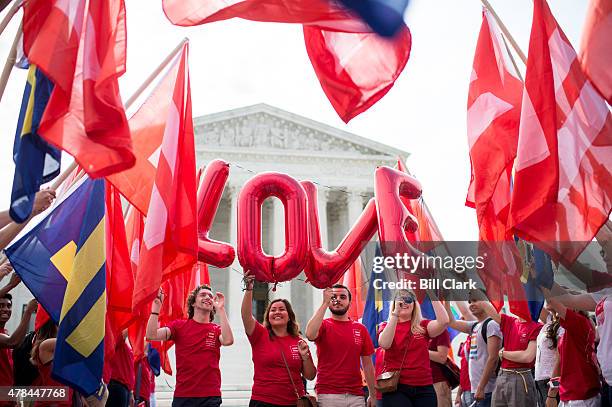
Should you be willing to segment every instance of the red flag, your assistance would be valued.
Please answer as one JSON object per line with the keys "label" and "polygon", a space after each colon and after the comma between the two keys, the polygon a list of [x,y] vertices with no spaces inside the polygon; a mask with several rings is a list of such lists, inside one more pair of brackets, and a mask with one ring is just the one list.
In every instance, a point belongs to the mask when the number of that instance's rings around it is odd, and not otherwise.
{"label": "red flag", "polygon": [[347,287],[348,287],[352,295],[352,299],[350,308],[348,312],[350,318],[355,321],[358,321],[363,315],[365,304],[365,296],[363,291],[365,288],[363,267],[359,256],[345,273],[343,279],[342,284]]}
{"label": "red flag", "polygon": [[155,297],[162,282],[191,269],[196,261],[198,244],[197,239],[196,198],[196,174],[194,140],[189,79],[187,63],[188,44],[185,44],[180,55],[180,62],[172,97],[173,102],[168,112],[159,159],[140,250],[140,260],[135,281],[133,300],[134,309],[149,305],[151,300]]}
{"label": "red flag", "polygon": [[580,62],[585,73],[602,96],[606,99],[609,104],[612,104],[612,2],[608,0],[591,0],[585,21],[581,44]]}
{"label": "red flag", "polygon": [[196,288],[202,285],[210,285],[210,278],[209,273],[208,266],[205,262],[198,261],[194,266],[191,275],[191,279],[190,279],[188,292],[190,292]]}
{"label": "red flag", "polygon": [[[471,176],[466,205],[476,209],[479,227],[487,229],[494,224],[500,223],[499,233],[495,234],[496,240],[506,240],[506,227],[508,207],[510,200],[510,185],[508,179],[516,153],[520,115],[520,105],[523,86],[514,67],[511,63],[510,56],[498,27],[488,11],[484,8],[482,23],[474,58],[468,98],[468,106],[467,123],[471,165]],[[480,237],[490,239],[492,235]]]}
{"label": "red flag", "polygon": [[353,13],[326,0],[186,0],[163,0],[163,7],[167,17],[173,24],[187,26],[202,24],[238,17],[250,20],[266,22],[297,23],[303,24],[306,49],[316,74],[325,93],[334,108],[343,121],[347,122],[368,109],[388,92],[406,65],[410,53],[411,41],[409,30],[405,25],[393,39],[388,40],[379,37]]}
{"label": "red flag", "polygon": [[345,123],[371,107],[389,91],[403,70],[409,58],[411,46],[411,34],[406,26],[392,39],[386,39],[374,33],[348,33],[322,29],[304,25],[304,34],[306,50],[323,90],[336,112]]}
{"label": "red flag", "polygon": [[124,197],[142,213],[147,215],[159,159],[159,153],[164,135],[168,113],[173,102],[168,96],[173,92],[179,67],[179,59],[177,58],[151,93],[135,114],[130,118],[129,122],[136,159],[135,165],[128,170],[113,174],[107,178],[121,193]]}
{"label": "red flag", "polygon": [[122,330],[126,328],[132,320],[132,297],[134,285],[134,280],[128,248],[120,196],[117,190],[110,184],[106,182],[106,273],[107,295],[107,315],[110,321],[112,330],[115,336],[119,337]]}
{"label": "red flag", "polygon": [[[129,251],[131,272],[132,272],[132,282],[136,277],[137,269],[140,257],[140,247],[144,230],[144,218],[141,212],[131,206],[128,210],[126,221],[126,227],[127,246]],[[146,326],[148,320],[150,309],[142,308],[132,310],[133,322],[129,325],[128,332],[129,339],[133,349],[136,358],[144,354],[144,346]]]}
{"label": "red flag", "polygon": [[124,0],[90,0],[86,10],[84,0],[67,1],[31,0],[24,4],[24,50],[30,62],[35,64],[54,82],[55,86],[40,123],[39,132],[46,140],[73,155],[82,168],[93,177],[103,176],[132,167],[134,163],[129,130],[119,92],[118,79],[125,71],[125,50],[126,42]]}
{"label": "red flag", "polygon": [[551,13],[545,0],[535,0],[526,76],[523,96],[517,156],[515,167],[516,172],[510,212],[510,223],[515,233],[549,253],[554,260],[560,260],[571,264],[606,221],[612,208],[612,119],[608,106],[586,78],[582,71],[575,52]]}

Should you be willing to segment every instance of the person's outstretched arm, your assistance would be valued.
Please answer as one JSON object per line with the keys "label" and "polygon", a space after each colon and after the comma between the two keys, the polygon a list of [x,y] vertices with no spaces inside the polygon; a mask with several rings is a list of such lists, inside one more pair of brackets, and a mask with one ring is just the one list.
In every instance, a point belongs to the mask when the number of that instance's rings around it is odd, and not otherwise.
{"label": "person's outstretched arm", "polygon": [[13,348],[19,345],[23,340],[27,332],[30,321],[32,314],[36,311],[38,304],[36,300],[32,298],[28,303],[24,312],[22,319],[20,323],[14,332],[10,335],[0,334],[0,344],[2,347]]}
{"label": "person's outstretched arm", "polygon": [[231,327],[225,309],[225,299],[223,293],[217,292],[214,302],[215,308],[220,320],[221,333],[219,337],[220,341],[223,346],[229,346],[234,343],[234,339]]}
{"label": "person's outstretched arm", "polygon": [[170,328],[166,327],[159,328],[159,314],[164,298],[164,293],[160,290],[158,297],[155,298],[151,306],[151,314],[148,320],[146,330],[146,339],[150,341],[165,341],[171,339],[171,332]]}
{"label": "person's outstretched arm", "polygon": [[318,337],[320,328],[324,319],[325,313],[328,308],[331,301],[332,293],[332,288],[325,288],[323,292],[323,300],[320,306],[312,317],[308,322],[306,328],[306,336],[310,341],[314,341]]}
{"label": "person's outstretched arm", "polygon": [[249,336],[253,333],[256,325],[256,321],[252,314],[252,297],[254,285],[254,276],[248,271],[244,273],[245,285],[246,285],[241,308],[241,315],[246,334]]}

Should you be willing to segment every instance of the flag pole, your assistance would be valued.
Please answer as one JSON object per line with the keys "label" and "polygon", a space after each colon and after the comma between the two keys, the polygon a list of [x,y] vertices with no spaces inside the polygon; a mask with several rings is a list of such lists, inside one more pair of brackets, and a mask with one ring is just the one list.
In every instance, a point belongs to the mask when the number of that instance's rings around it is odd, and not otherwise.
{"label": "flag pole", "polygon": [[4,31],[9,23],[17,12],[19,8],[22,4],[24,0],[15,0],[13,4],[2,21],[0,23],[0,36]]}
{"label": "flag pole", "polygon": [[181,41],[149,76],[134,93],[127,101],[125,104],[125,109],[127,110],[153,81],[172,60],[176,56],[183,46],[183,45],[189,41],[188,38],[183,38]]}
{"label": "flag pole", "polygon": [[488,0],[481,0],[482,4],[489,10],[499,26],[501,30],[508,40],[514,49],[525,65],[527,64],[527,59],[525,55],[518,45],[514,38],[510,33],[505,25],[500,18],[491,5]]}
{"label": "flag pole", "polygon": [[[126,102],[124,105],[125,110],[129,109],[132,105],[142,94],[146,89],[161,72],[171,61],[180,50],[185,43],[188,42],[188,38],[183,38],[181,41],[149,76],[145,80]],[[78,166],[78,162],[73,161],[70,166],[65,169],[55,180],[51,187],[52,189],[56,190]]]}
{"label": "flag pole", "polygon": [[22,23],[20,23],[16,34],[9,52],[9,55],[5,63],[2,73],[0,77],[0,102],[4,92],[9,78],[14,65],[16,61],[17,47],[21,38],[22,34]]}
{"label": "flag pole", "polygon": [[[180,51],[183,45],[188,42],[188,38],[181,39],[181,41],[152,73],[147,78],[128,100],[124,105],[124,108],[127,109],[131,106],[161,72],[172,60],[176,54]],[[27,221],[21,224],[14,223],[7,225],[3,231],[8,233],[2,235],[6,237],[5,239],[0,239],[0,247],[6,246],[25,226],[29,222]],[[78,166],[77,162],[73,161],[54,181],[51,187],[54,191],[58,188]],[[13,45],[15,50],[21,31],[21,27],[20,25],[16,40]],[[0,256],[0,264],[4,263],[7,259],[3,256]],[[14,62],[8,65],[12,67]]]}

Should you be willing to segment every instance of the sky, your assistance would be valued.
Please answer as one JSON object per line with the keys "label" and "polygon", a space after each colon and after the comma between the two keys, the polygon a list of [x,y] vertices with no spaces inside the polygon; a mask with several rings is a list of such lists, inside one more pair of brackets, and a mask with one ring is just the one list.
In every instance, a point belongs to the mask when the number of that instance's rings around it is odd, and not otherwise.
{"label": "sky", "polygon": [[[412,50],[407,66],[388,94],[371,108],[354,119],[347,125],[340,120],[323,93],[306,54],[301,27],[297,25],[251,22],[237,19],[188,28],[174,26],[164,17],[160,0],[126,0],[128,39],[127,73],[119,80],[122,96],[125,101],[149,74],[184,37],[190,38],[190,67],[194,117],[259,103],[265,103],[409,152],[408,168],[423,186],[423,196],[446,240],[476,240],[478,232],[474,210],[464,206],[470,171],[466,131],[466,110],[468,86],[476,42],[482,19],[482,6],[479,0],[412,0],[405,17],[412,34]],[[0,104],[0,210],[8,207],[13,176],[12,149],[17,119],[27,72],[14,69]],[[532,0],[489,0],[492,6],[507,26],[526,55],[532,16]],[[548,0],[551,10],[570,41],[578,52],[588,0]],[[0,59],[6,59],[19,22],[20,13],[0,37]],[[524,67],[517,57],[519,68],[524,74]]]}

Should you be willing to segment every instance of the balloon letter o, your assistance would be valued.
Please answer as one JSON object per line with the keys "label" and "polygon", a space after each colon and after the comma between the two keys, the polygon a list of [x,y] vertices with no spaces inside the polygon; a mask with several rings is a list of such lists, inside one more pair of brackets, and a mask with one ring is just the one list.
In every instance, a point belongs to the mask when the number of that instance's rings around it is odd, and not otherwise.
{"label": "balloon letter o", "polygon": [[[245,184],[240,192],[238,203],[238,260],[245,271],[251,271],[257,280],[274,283],[290,280],[300,274],[306,263],[309,246],[307,228],[306,201],[306,194],[299,182],[286,174],[271,172],[259,174],[252,178]],[[285,211],[285,252],[278,257],[270,256],[263,252],[261,237],[261,213],[264,200],[272,196],[277,197],[283,204]]]}

